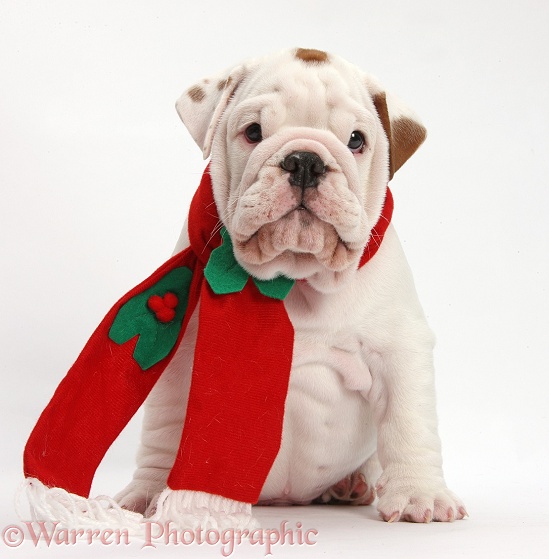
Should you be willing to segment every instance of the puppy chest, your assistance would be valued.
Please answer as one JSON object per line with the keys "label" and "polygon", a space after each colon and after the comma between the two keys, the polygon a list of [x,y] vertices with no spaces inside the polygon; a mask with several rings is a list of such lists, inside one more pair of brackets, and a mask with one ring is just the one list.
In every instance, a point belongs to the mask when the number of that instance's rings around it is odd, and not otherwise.
{"label": "puppy chest", "polygon": [[345,386],[341,375],[325,363],[311,360],[293,367],[285,409],[283,434],[280,450],[262,492],[262,502],[306,503],[317,497],[327,488],[354,470],[367,459],[375,449],[375,431],[371,417],[369,404],[359,391],[350,389]]}
{"label": "puppy chest", "polygon": [[[324,393],[326,397],[336,399],[345,398],[348,392],[358,392],[366,399],[372,384],[372,378],[363,354],[361,343],[356,336],[351,333],[343,332],[335,336],[309,330],[301,330],[297,329],[295,334],[292,381],[302,389],[309,391],[312,398],[317,397],[321,398]],[[329,375],[314,375],[310,377],[302,371],[319,368],[330,371]]]}
{"label": "puppy chest", "polygon": [[362,453],[365,442],[365,431],[369,422],[370,407],[367,397],[372,381],[369,371],[362,358],[360,344],[355,338],[351,337],[328,340],[297,331],[294,350],[294,357],[285,411],[285,435],[290,445],[308,449],[307,454],[312,460],[311,467],[322,462],[328,457],[337,462],[336,456],[342,458],[344,463],[354,460],[355,456]]}

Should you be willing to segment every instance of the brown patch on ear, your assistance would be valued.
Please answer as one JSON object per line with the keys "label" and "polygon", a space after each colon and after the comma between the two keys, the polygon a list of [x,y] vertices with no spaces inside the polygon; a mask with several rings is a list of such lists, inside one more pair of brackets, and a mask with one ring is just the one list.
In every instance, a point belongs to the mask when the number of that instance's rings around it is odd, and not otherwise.
{"label": "brown patch on ear", "polygon": [[295,54],[295,57],[307,63],[325,63],[328,59],[328,55],[326,52],[314,49],[306,49],[298,48]]}
{"label": "brown patch on ear", "polygon": [[189,89],[187,93],[193,102],[200,102],[205,98],[206,94],[204,90],[199,86],[193,86],[193,87]]}
{"label": "brown patch on ear", "polygon": [[389,159],[389,179],[392,179],[394,175],[413,154],[423,142],[426,137],[426,129],[419,123],[409,118],[403,117],[391,121],[387,106],[385,92],[375,94],[373,101],[379,116],[380,120],[388,139],[390,148]]}
{"label": "brown patch on ear", "polygon": [[416,121],[405,117],[395,120],[392,124],[392,141],[391,154],[393,173],[397,171],[416,151],[426,138],[426,129]]}
{"label": "brown patch on ear", "polygon": [[390,119],[387,107],[386,98],[386,94],[383,92],[375,95],[373,99],[374,104],[383,127],[390,144],[391,142],[391,130]]}
{"label": "brown patch on ear", "polygon": [[389,180],[393,179],[394,171],[393,166],[392,143],[392,139],[390,119],[387,107],[386,98],[386,94],[382,92],[374,95],[373,101],[382,125],[387,137],[389,144]]}

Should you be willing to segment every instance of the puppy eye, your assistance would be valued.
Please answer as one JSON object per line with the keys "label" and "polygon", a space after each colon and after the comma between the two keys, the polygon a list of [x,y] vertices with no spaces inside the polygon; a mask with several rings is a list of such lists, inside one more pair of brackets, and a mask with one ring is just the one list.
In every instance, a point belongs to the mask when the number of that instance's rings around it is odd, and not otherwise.
{"label": "puppy eye", "polygon": [[253,123],[246,128],[244,132],[247,140],[252,144],[261,142],[263,138],[262,135],[261,125],[257,123]]}
{"label": "puppy eye", "polygon": [[357,131],[353,131],[351,135],[348,143],[348,147],[352,153],[361,153],[365,144],[365,140],[364,136],[361,132]]}

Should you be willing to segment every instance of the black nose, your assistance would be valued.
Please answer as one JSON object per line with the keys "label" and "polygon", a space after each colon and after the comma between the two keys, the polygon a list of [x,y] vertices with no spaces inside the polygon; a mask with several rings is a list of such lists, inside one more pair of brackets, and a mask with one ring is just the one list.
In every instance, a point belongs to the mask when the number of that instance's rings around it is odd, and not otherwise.
{"label": "black nose", "polygon": [[313,152],[297,151],[289,154],[281,163],[281,168],[290,173],[290,184],[301,187],[303,189],[310,187],[317,187],[319,182],[319,177],[325,173],[326,168],[323,162],[319,156]]}

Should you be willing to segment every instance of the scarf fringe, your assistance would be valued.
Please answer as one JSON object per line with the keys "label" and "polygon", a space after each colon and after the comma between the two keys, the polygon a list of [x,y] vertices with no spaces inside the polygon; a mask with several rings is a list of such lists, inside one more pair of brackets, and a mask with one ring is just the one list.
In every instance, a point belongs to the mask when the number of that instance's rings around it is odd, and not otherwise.
{"label": "scarf fringe", "polygon": [[16,500],[16,510],[22,520],[27,515],[22,512],[21,504],[25,498],[29,505],[32,521],[39,522],[57,522],[62,527],[69,529],[93,528],[98,529],[126,529],[130,535],[137,535],[143,532],[143,515],[124,509],[110,497],[102,495],[95,498],[85,498],[68,492],[62,488],[54,487],[50,488],[46,486],[36,478],[26,478],[17,491]]}
{"label": "scarf fringe", "polygon": [[122,508],[113,498],[103,495],[93,498],[85,498],[68,492],[62,488],[46,486],[36,478],[26,478],[19,488],[16,495],[16,508],[18,516],[22,519],[29,516],[23,512],[23,500],[28,503],[32,522],[57,522],[60,527],[70,529],[126,529],[130,535],[143,536],[146,521],[164,524],[170,523],[171,527],[181,530],[200,528],[204,530],[254,530],[259,528],[259,523],[252,515],[252,505],[220,496],[197,491],[165,489],[159,496],[157,501],[150,506],[145,516]]}
{"label": "scarf fringe", "polygon": [[259,523],[252,515],[252,505],[224,497],[203,492],[187,490],[174,490],[167,488],[160,494],[156,503],[151,508],[150,517],[146,520],[163,524],[171,522],[174,527],[181,530],[201,528],[205,530],[211,529],[220,532],[231,529],[243,531],[247,530],[251,531],[259,528]]}

